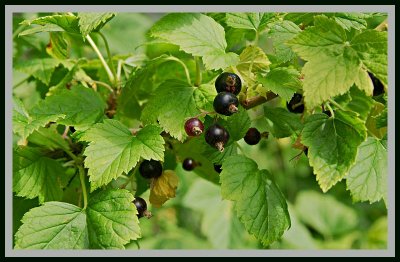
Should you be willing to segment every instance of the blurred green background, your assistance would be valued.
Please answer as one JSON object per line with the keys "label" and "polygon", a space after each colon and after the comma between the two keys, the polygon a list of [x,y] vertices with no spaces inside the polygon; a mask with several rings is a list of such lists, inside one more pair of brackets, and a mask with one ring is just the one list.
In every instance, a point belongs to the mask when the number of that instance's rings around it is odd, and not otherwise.
{"label": "blurred green background", "polygon": [[[222,200],[219,187],[199,177],[196,173],[183,170],[180,162],[176,162],[174,158],[166,158],[164,165],[175,170],[180,180],[176,197],[167,202],[162,208],[149,208],[153,215],[152,219],[140,218],[142,238],[127,245],[128,249],[169,249],[258,249],[262,248],[279,249],[385,249],[387,245],[387,211],[382,201],[373,204],[365,203],[353,203],[350,195],[343,182],[339,183],[326,193],[322,193],[310,168],[306,157],[300,150],[292,148],[290,139],[277,139],[271,136],[255,146],[248,146],[242,139],[239,143],[244,153],[258,163],[260,169],[268,169],[275,179],[288,201],[292,225],[280,240],[265,248],[252,236],[248,234],[236,216],[231,201]],[[107,37],[112,55],[126,54],[136,58],[139,64],[141,57],[155,57],[165,52],[179,52],[167,44],[163,50],[159,45],[141,45],[147,41],[146,32],[162,14],[148,14],[120,13],[103,28],[102,33]],[[17,34],[26,28],[18,24],[23,20],[45,15],[41,14],[14,14],[14,39],[13,60],[15,64],[34,58],[49,57],[45,50],[49,40],[49,33],[35,34],[20,38]],[[23,73],[13,70],[13,94],[22,100],[27,110],[43,98],[48,88],[35,81],[22,81],[28,76]],[[87,44],[82,44],[81,39],[71,37],[71,58],[79,58],[96,59],[95,54]],[[14,196],[14,232],[18,229],[22,215],[31,207],[37,204],[37,200],[25,200]],[[253,120],[253,125],[261,131],[265,131],[266,124],[263,119],[257,119],[257,115],[263,114],[263,106],[248,111]],[[101,50],[105,53],[103,41],[93,36]],[[140,195],[148,201],[149,190]],[[277,99],[275,103],[284,103]]]}

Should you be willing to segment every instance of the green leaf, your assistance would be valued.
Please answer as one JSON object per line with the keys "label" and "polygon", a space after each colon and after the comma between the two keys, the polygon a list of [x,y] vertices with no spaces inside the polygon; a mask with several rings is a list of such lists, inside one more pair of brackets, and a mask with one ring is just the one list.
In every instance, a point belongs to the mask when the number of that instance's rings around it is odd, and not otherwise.
{"label": "green leaf", "polygon": [[364,92],[357,88],[353,86],[348,93],[347,93],[340,97],[336,98],[336,99],[344,109],[352,111],[356,113],[357,113],[359,118],[365,121],[370,113],[374,103],[374,101],[371,97],[366,95]]}
{"label": "green leaf", "polygon": [[302,129],[303,125],[298,114],[290,113],[286,109],[278,107],[264,107],[264,113],[267,121],[268,129],[273,135],[273,136],[277,138],[281,138],[288,137],[294,134],[296,134]]}
{"label": "green leaf", "polygon": [[23,224],[19,229],[15,236],[16,240],[15,245],[15,249],[85,249],[89,248],[88,230],[87,229],[85,212],[81,208],[67,203],[59,202],[46,202],[42,206],[34,208],[27,212],[22,219]]}
{"label": "green leaf", "polygon": [[358,119],[354,114],[347,114],[336,110],[335,117],[330,118],[324,114],[313,114],[306,119],[302,134],[302,143],[308,147],[308,155],[310,166],[312,166],[318,182],[323,192],[327,191],[334,185],[347,175],[349,170],[354,163],[356,158],[358,147],[366,138],[366,128],[362,120]]}
{"label": "green leaf", "polygon": [[387,127],[387,117],[388,111],[387,107],[375,118],[376,120],[376,126],[378,129]]}
{"label": "green leaf", "polygon": [[353,28],[357,30],[361,30],[366,28],[367,24],[366,20],[364,19],[369,16],[368,14],[358,13],[335,13],[334,16],[335,21],[344,28],[344,29],[349,31]]}
{"label": "green leaf", "polygon": [[76,15],[79,19],[79,23],[80,31],[83,37],[85,37],[91,33],[93,31],[99,31],[106,23],[112,19],[115,15],[114,13],[98,13],[94,12],[86,13],[81,13],[81,12]]}
{"label": "green leaf", "polygon": [[[75,75],[78,71],[83,72],[83,74],[85,74],[83,70],[79,68],[79,66],[80,62],[78,61],[63,77],[56,85],[50,86],[48,91],[46,95],[49,96],[55,95],[56,94],[61,91],[61,92],[66,89],[66,87],[73,79]],[[84,78],[86,76],[82,75],[78,77],[80,77]]]}
{"label": "green leaf", "polygon": [[147,96],[153,92],[155,85],[152,81],[154,77],[155,72],[159,71],[161,66],[168,63],[165,62],[177,61],[177,57],[162,55],[149,61],[141,68],[135,71],[128,80],[126,84],[122,89],[121,94],[118,99],[117,113],[133,118],[140,118],[141,109],[138,101],[140,100],[142,92],[143,93]]}
{"label": "green leaf", "polygon": [[136,207],[132,202],[134,198],[127,190],[115,189],[109,189],[104,191],[100,191],[90,198],[86,213],[87,213],[87,222],[89,233],[90,247],[98,249],[124,249],[124,245],[128,243],[132,240],[135,240],[141,236]]}
{"label": "green leaf", "polygon": [[261,32],[267,25],[270,21],[271,19],[275,17],[275,13],[227,13],[226,16],[226,21],[227,25],[234,28],[243,29],[247,29],[256,31]]}
{"label": "green leaf", "polygon": [[[235,246],[243,248],[248,238],[247,233],[235,214],[234,213],[233,206],[231,201],[221,199],[219,186],[206,181],[202,179],[197,179],[190,187],[183,200],[183,205],[199,212],[203,215],[201,229],[204,234],[216,249],[222,249],[235,248]],[[210,203],[214,203],[211,206]]]}
{"label": "green leaf", "polygon": [[387,74],[388,66],[387,49],[388,41],[387,36],[387,32],[385,31],[365,30],[359,34],[354,37],[351,41],[351,46],[357,53],[359,58],[366,69],[371,72],[386,86],[388,85],[388,78]]}
{"label": "green leaf", "polygon": [[236,67],[239,72],[239,76],[241,77],[243,83],[241,84],[251,87],[255,82],[256,72],[264,71],[263,72],[268,70],[271,63],[267,56],[264,52],[260,47],[254,46],[249,45],[242,51],[239,57],[240,60]]}
{"label": "green leaf", "polygon": [[[56,31],[57,26],[59,31],[65,31],[69,33],[80,34],[80,29],[78,23],[78,19],[75,15],[63,14],[61,15],[55,15],[40,17],[35,19],[23,21],[21,24],[30,26],[30,25],[34,24],[42,26],[40,29],[36,29],[33,33]],[[19,35],[25,35],[33,32],[28,30],[28,32],[23,32]]]}
{"label": "green leaf", "polygon": [[90,142],[89,146],[85,148],[84,155],[86,156],[85,165],[89,170],[88,173],[91,184],[91,192],[100,186],[108,184],[111,180],[115,179],[123,173],[127,173],[136,165],[140,158],[146,159],[163,160],[164,156],[164,139],[160,136],[161,128],[151,125],[142,128],[134,137],[128,128],[116,120],[107,119],[102,123],[97,124],[85,132],[81,139]]}
{"label": "green leaf", "polygon": [[91,248],[102,249],[124,249],[124,245],[130,242],[130,240],[135,240],[141,235],[137,215],[137,211],[135,206],[132,202],[134,198],[127,190],[115,189],[109,189],[93,194],[90,199],[86,210],[71,204],[62,202],[46,202],[42,206],[32,209],[24,215],[22,220],[23,224],[19,229],[15,236],[16,240],[15,249],[87,249]]}
{"label": "green leaf", "polygon": [[14,66],[14,69],[20,71],[29,75],[31,75],[37,79],[38,79],[47,85],[50,83],[51,77],[56,67],[60,65],[61,61],[56,59],[50,58],[42,58],[38,59],[30,59],[19,63]]}
{"label": "green leaf", "polygon": [[26,139],[33,132],[46,124],[51,121],[55,121],[66,116],[61,114],[57,115],[47,115],[35,116],[34,118],[29,115],[21,101],[13,97],[13,116],[12,120],[13,126],[13,132],[20,135],[22,139]]}
{"label": "green leaf", "polygon": [[303,68],[304,79],[303,86],[306,107],[310,110],[325,101],[335,96],[346,93],[354,83],[361,89],[370,94],[371,90],[371,84],[366,75],[366,70],[370,71],[387,85],[387,32],[380,32],[372,30],[368,30],[358,33],[347,35],[345,30],[336,21],[325,16],[315,16],[314,26],[309,27],[292,39],[288,41],[289,46],[304,59],[308,61]]}
{"label": "green leaf", "polygon": [[257,81],[264,86],[258,89],[261,95],[266,96],[267,91],[271,91],[278,95],[287,101],[290,101],[296,91],[302,87],[302,84],[299,78],[301,74],[295,69],[287,68],[283,67],[280,67],[272,69],[265,77],[258,74]]}
{"label": "green leaf", "polygon": [[31,115],[34,120],[48,117],[65,116],[65,118],[57,120],[58,123],[66,125],[73,126],[77,129],[85,129],[97,122],[104,116],[104,110],[106,106],[99,94],[92,89],[81,86],[74,86],[71,90],[65,89],[52,96],[48,96],[31,110]]}
{"label": "green leaf", "polygon": [[210,84],[203,84],[194,90],[193,96],[196,104],[196,107],[202,110],[210,112],[214,111],[213,104],[214,99],[217,94],[217,92],[214,85]]}
{"label": "green leaf", "polygon": [[250,127],[251,125],[251,121],[247,112],[243,107],[239,106],[239,111],[228,118],[227,118],[225,127],[228,131],[230,135],[230,139],[233,141],[237,141],[243,138]]}
{"label": "green leaf", "polygon": [[291,60],[295,57],[295,53],[291,50],[289,46],[287,46],[285,42],[295,37],[299,33],[301,32],[300,28],[294,23],[290,21],[285,20],[277,22],[273,25],[267,35],[273,40],[273,46],[275,50],[275,55],[279,62],[283,63]]}
{"label": "green leaf", "polygon": [[358,216],[354,209],[347,206],[336,200],[333,196],[313,191],[301,191],[296,198],[295,209],[298,216],[303,222],[313,228],[320,233],[326,238],[330,238],[348,233],[358,225]]}
{"label": "green leaf", "polygon": [[18,34],[19,37],[23,36],[27,36],[33,34],[45,32],[63,32],[64,30],[60,27],[58,25],[52,24],[47,24],[40,26],[36,26],[25,30]]}
{"label": "green leaf", "polygon": [[383,198],[387,204],[387,177],[388,173],[387,166],[387,152],[381,141],[373,137],[368,137],[359,147],[355,164],[352,166],[346,179],[347,189],[350,191],[354,201],[368,201],[371,203],[381,200]]}
{"label": "green leaf", "polygon": [[42,127],[32,133],[28,138],[29,143],[30,143],[44,147],[50,149],[50,150],[61,149],[65,151],[69,150],[69,145],[67,141],[63,138],[61,134],[58,133],[56,125],[53,125],[48,128],[46,128]]}
{"label": "green leaf", "polygon": [[195,88],[182,81],[174,80],[169,80],[160,85],[155,96],[153,96],[145,106],[140,119],[146,123],[154,123],[158,120],[160,126],[172,136],[182,142],[187,136],[184,130],[184,124],[187,119],[201,113],[196,107],[196,102],[194,96]]}
{"label": "green leaf", "polygon": [[51,56],[56,59],[65,59],[69,57],[68,51],[70,47],[70,43],[69,42],[65,37],[64,32],[50,32],[50,42],[46,47],[46,52]]}
{"label": "green leaf", "polygon": [[169,42],[170,43],[180,46],[180,49],[195,56],[201,56],[205,65],[206,69],[221,69],[238,64],[239,60],[237,54],[230,52],[226,53],[225,50],[227,46],[225,38],[225,33],[223,27],[210,17],[197,13],[173,13],[165,16],[155,23],[149,32],[151,36],[160,38]]}
{"label": "green leaf", "polygon": [[65,180],[65,170],[59,162],[46,156],[42,149],[27,147],[19,147],[14,151],[13,170],[13,191],[17,193],[17,196],[25,197],[30,199],[38,197],[40,202],[56,200],[60,200],[62,196],[63,181]]}
{"label": "green leaf", "polygon": [[[13,194],[12,205],[12,217],[13,235],[13,237],[22,224],[21,220],[25,213],[26,213],[31,209],[38,206],[38,200],[37,198],[33,199],[27,199],[22,197],[18,197],[14,195]],[[15,238],[13,238],[13,240],[15,243]]]}
{"label": "green leaf", "polygon": [[282,193],[273,180],[271,174],[266,170],[259,170],[256,163],[252,160],[241,155],[228,157],[224,160],[220,176],[221,188],[221,192],[224,199],[235,201],[235,209],[240,220],[245,226],[248,232],[255,235],[265,246],[279,239],[282,235],[284,231],[290,227],[290,219],[286,202]]}

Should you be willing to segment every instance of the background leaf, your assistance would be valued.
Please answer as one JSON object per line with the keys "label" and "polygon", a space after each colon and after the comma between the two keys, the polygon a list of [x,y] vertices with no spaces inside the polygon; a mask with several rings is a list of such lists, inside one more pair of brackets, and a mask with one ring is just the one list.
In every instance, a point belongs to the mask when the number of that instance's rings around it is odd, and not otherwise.
{"label": "background leaf", "polygon": [[235,201],[235,209],[240,220],[245,226],[248,232],[255,235],[265,246],[280,238],[284,231],[290,227],[290,219],[285,199],[282,193],[272,179],[272,177],[267,170],[259,170],[256,163],[252,160],[243,156],[232,156],[225,159],[222,166],[221,179],[221,192],[224,199]]}
{"label": "background leaf", "polygon": [[316,114],[309,116],[306,120],[302,133],[302,143],[308,147],[308,154],[310,166],[312,166],[318,182],[323,192],[327,191],[340,180],[347,175],[349,170],[354,163],[356,158],[358,146],[366,139],[366,131],[365,126],[362,121],[353,116],[337,111],[334,118],[329,118],[324,114]]}
{"label": "background leaf", "polygon": [[352,166],[346,179],[347,188],[351,192],[354,201],[368,201],[371,203],[383,198],[387,203],[387,177],[388,173],[387,166],[387,154],[386,149],[378,139],[372,137],[368,137],[367,140],[360,144],[355,164]]}
{"label": "background leaf", "polygon": [[225,68],[229,66],[236,65],[238,62],[238,56],[234,53],[230,52],[226,53],[225,50],[227,46],[223,27],[216,22],[212,18],[202,14],[190,13],[176,13],[172,14],[168,14],[154,24],[150,31],[151,36],[163,39],[173,44],[179,45],[182,50],[195,56],[201,56],[207,70]]}

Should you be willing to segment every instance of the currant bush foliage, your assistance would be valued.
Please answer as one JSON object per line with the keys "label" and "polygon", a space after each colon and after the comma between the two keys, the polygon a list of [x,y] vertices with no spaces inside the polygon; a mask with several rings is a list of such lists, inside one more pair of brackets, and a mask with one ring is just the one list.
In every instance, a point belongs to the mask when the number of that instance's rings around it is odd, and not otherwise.
{"label": "currant bush foliage", "polygon": [[[40,205],[27,208],[14,238],[14,248],[22,249],[122,249],[142,236],[134,198],[150,190],[150,206],[160,207],[171,198],[180,197],[180,169],[172,164],[190,158],[197,164],[189,171],[200,178],[185,195],[183,204],[204,214],[204,223],[210,227],[202,229],[202,233],[225,248],[235,247],[235,240],[245,234],[244,229],[265,247],[277,241],[299,218],[329,237],[338,233],[330,231],[333,225],[344,230],[354,227],[355,215],[333,199],[320,200],[314,193],[306,192],[297,198],[302,209],[294,210],[289,205],[273,174],[248,157],[238,143],[259,118],[266,122],[264,130],[272,135],[272,139],[289,138],[295,148],[307,151],[309,164],[322,191],[326,192],[344,179],[354,201],[387,202],[387,91],[388,87],[387,62],[387,30],[372,21],[385,14],[328,13],[324,14],[250,13],[169,13],[148,27],[147,34],[140,45],[128,47],[129,53],[118,53],[107,41],[103,29],[113,30],[113,20],[120,16],[115,13],[65,13],[38,17],[21,21],[18,37],[14,39],[14,71],[27,76],[25,80],[39,95],[35,97],[24,96],[15,86],[13,101],[13,190],[16,196],[29,199],[38,198]],[[222,72],[235,73],[242,81],[238,110],[227,117],[213,112],[213,101],[216,96],[215,81]],[[204,132],[190,138],[185,131],[185,121],[197,117],[204,125],[204,130],[217,123],[230,135],[222,152],[206,143]],[[137,168],[144,159],[163,162],[163,175],[146,181],[138,175]],[[330,217],[326,223],[311,213],[317,209],[324,210],[331,205],[339,206],[343,217]],[[296,94],[302,94],[302,99],[298,105],[306,108],[301,114],[290,113],[284,105]],[[384,93],[375,96],[371,73],[384,86]],[[223,166],[220,174],[215,171],[214,165]],[[222,212],[228,217],[229,223],[221,219]],[[292,211],[297,217],[292,221],[290,215]],[[354,221],[342,225],[341,220]],[[32,57],[18,59],[24,54]]]}

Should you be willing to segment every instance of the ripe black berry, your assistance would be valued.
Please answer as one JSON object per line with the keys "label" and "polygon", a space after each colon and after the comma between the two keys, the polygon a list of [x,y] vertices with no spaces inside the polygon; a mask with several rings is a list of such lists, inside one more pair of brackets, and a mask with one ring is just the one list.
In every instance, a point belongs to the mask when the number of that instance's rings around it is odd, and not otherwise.
{"label": "ripe black berry", "polygon": [[255,128],[249,128],[249,129],[244,137],[244,141],[248,144],[250,145],[254,145],[258,144],[261,138],[261,135],[259,131]]}
{"label": "ripe black berry", "polygon": [[373,83],[374,88],[373,91],[373,96],[377,96],[383,93],[384,93],[384,87],[381,81],[372,74],[373,73],[368,72],[368,74],[371,79]]}
{"label": "ripe black berry", "polygon": [[204,126],[202,122],[197,118],[189,118],[185,123],[184,127],[186,132],[188,136],[198,136],[203,132],[204,128]]}
{"label": "ripe black berry", "polygon": [[308,147],[305,147],[305,149],[303,151],[306,156],[308,156]]}
{"label": "ripe black berry", "polygon": [[186,160],[185,158],[182,164],[183,168],[184,169],[188,171],[191,171],[192,170],[198,165],[194,159],[190,158],[186,158]]}
{"label": "ripe black berry", "polygon": [[139,171],[141,175],[145,178],[149,179],[152,178],[156,178],[162,175],[162,166],[160,162],[153,160],[145,160],[140,164],[139,169]]}
{"label": "ripe black berry", "polygon": [[140,218],[144,216],[148,218],[150,218],[152,216],[151,212],[147,211],[147,205],[146,201],[142,198],[138,197],[135,197],[135,200],[134,198],[133,202],[135,205],[138,212],[137,216]]}
{"label": "ripe black berry", "polygon": [[221,74],[220,74],[216,80],[215,82],[215,86],[218,93],[223,92],[228,92],[232,93],[236,95],[240,93],[242,84],[239,76],[233,73],[225,72]]}
{"label": "ripe black berry", "polygon": [[225,144],[228,142],[230,136],[229,135],[228,131],[220,125],[218,124],[214,124],[207,129],[205,135],[205,139],[207,143],[222,152],[224,149]]}
{"label": "ripe black berry", "polygon": [[214,110],[218,113],[224,115],[229,116],[238,111],[239,100],[238,99],[234,94],[227,92],[220,92],[215,98],[213,104]]}
{"label": "ripe black berry", "polygon": [[331,117],[331,111],[330,110],[326,110],[322,112],[327,115],[329,117]]}
{"label": "ripe black berry", "polygon": [[304,105],[302,101],[303,96],[300,94],[296,93],[289,102],[286,103],[287,108],[290,112],[297,113],[303,113],[304,111]]}
{"label": "ripe black berry", "polygon": [[214,164],[214,169],[217,173],[221,173],[222,171],[222,167],[221,169],[222,165],[220,165]]}

